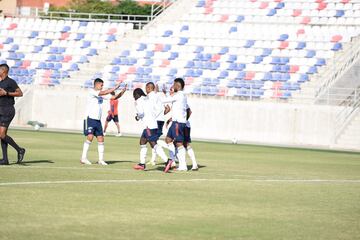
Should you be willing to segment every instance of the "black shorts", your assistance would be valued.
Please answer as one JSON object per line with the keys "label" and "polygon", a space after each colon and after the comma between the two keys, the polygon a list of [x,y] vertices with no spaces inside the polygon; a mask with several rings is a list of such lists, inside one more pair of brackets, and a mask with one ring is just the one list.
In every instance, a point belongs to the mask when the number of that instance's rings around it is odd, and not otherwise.
{"label": "black shorts", "polygon": [[15,110],[14,106],[0,106],[0,126],[8,128],[15,115]]}
{"label": "black shorts", "polygon": [[109,122],[113,120],[115,122],[119,122],[118,115],[111,116],[113,115],[109,114],[106,119],[107,122]]}

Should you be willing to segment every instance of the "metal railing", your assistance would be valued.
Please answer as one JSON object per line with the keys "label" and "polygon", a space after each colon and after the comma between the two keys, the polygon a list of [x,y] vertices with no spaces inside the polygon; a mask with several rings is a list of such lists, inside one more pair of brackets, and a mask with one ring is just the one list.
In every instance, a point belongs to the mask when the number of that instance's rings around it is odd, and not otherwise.
{"label": "metal railing", "polygon": [[151,15],[152,19],[153,19],[159,15],[174,2],[177,0],[163,0],[159,3],[153,3],[151,7]]}
{"label": "metal railing", "polygon": [[36,16],[41,18],[59,20],[59,19],[72,20],[84,21],[107,22],[116,22],[129,23],[133,23],[135,29],[141,29],[154,18],[150,15],[131,15],[111,14],[89,13],[67,12],[50,11],[46,12],[39,10]]}
{"label": "metal railing", "polygon": [[326,79],[319,84],[320,87],[316,90],[315,95],[316,99],[321,97],[326,91],[329,88],[344,75],[357,60],[360,59],[360,37],[352,38],[352,42],[350,42],[346,51],[341,54],[336,56],[328,66],[326,70],[319,78]]}
{"label": "metal railing", "polygon": [[335,119],[335,127],[334,142],[335,144],[337,140],[340,136],[346,127],[350,122],[355,114],[359,111],[360,107],[360,87],[359,87],[353,91],[340,105],[344,107],[336,114]]}

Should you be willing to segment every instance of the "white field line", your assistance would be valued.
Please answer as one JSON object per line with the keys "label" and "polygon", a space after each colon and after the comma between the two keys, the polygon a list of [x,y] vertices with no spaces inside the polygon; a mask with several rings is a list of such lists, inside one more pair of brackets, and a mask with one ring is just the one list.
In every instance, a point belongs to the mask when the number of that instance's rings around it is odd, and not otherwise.
{"label": "white field line", "polygon": [[[5,168],[8,169],[53,169],[74,170],[80,170],[101,171],[105,171],[126,172],[134,172],[134,170],[132,169],[106,168],[108,167],[101,166],[97,167],[86,166],[72,167],[53,167],[49,166],[45,167],[39,166],[15,166],[17,167]],[[269,176],[254,175],[248,174],[236,174],[229,173],[207,172],[201,172],[201,170],[195,173],[193,171],[183,172],[179,173],[181,174],[188,174],[193,173],[199,175],[223,176],[227,177],[229,174],[233,177],[251,177],[264,178],[268,178]],[[160,174],[164,173],[161,171],[144,171],[148,173]],[[173,173],[177,173],[179,172],[174,171]]]}
{"label": "white field line", "polygon": [[360,183],[360,180],[348,180],[344,179],[340,180],[315,179],[282,179],[284,180],[276,179],[249,180],[245,179],[238,179],[233,179],[164,179],[152,179],[148,180],[140,179],[132,179],[110,180],[75,180],[53,181],[40,181],[18,182],[6,182],[0,183],[0,187],[3,186],[26,185],[43,185],[66,184],[90,184],[115,183],[119,184],[124,183],[146,183],[169,182],[253,182],[270,183],[268,182],[275,183],[349,183],[353,184],[356,183]]}

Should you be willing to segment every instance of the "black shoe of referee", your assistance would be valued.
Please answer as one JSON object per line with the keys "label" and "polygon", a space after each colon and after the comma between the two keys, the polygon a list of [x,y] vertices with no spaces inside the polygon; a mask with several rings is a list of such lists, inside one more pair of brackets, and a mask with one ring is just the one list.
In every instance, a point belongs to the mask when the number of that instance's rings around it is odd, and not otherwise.
{"label": "black shoe of referee", "polygon": [[23,161],[26,150],[23,148],[21,148],[18,152],[18,159],[17,163],[21,163]]}
{"label": "black shoe of referee", "polygon": [[9,165],[9,164],[8,160],[0,159],[0,165]]}

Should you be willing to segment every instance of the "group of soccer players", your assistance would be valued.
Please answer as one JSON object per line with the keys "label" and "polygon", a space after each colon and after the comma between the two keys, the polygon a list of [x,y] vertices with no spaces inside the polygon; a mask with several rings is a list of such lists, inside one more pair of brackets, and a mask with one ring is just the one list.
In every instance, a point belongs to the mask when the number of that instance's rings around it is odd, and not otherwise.
{"label": "group of soccer players", "polygon": [[[138,164],[133,167],[137,170],[146,170],[147,142],[152,147],[152,157],[150,164],[155,165],[157,156],[161,158],[165,165],[164,172],[168,172],[171,168],[180,171],[187,171],[186,156],[187,152],[192,161],[192,170],[198,170],[198,165],[196,161],[194,152],[190,145],[191,140],[189,119],[192,113],[187,101],[184,91],[185,81],[180,78],[176,78],[168,94],[165,88],[160,92],[158,87],[152,82],[146,83],[146,93],[140,88],[136,88],[133,92],[135,103],[136,114],[135,119],[142,122],[144,128],[140,138],[140,160]],[[87,118],[84,122],[84,134],[86,137],[83,147],[83,151],[80,162],[83,164],[92,164],[87,158],[87,153],[94,137],[97,137],[99,159],[98,164],[103,165],[108,165],[104,160],[104,135],[101,122],[102,110],[102,105],[105,99],[110,99],[107,95],[111,94],[111,100],[115,101],[123,95],[126,90],[126,86],[117,94],[114,92],[120,87],[120,83],[110,90],[102,90],[104,81],[98,78],[94,80],[94,88],[90,90],[88,97],[88,103]],[[172,115],[165,125],[170,127],[164,141],[159,139],[163,132],[163,128],[166,114]],[[117,105],[111,108],[106,123],[105,130],[110,119],[116,120],[117,116],[114,109]],[[169,158],[165,153],[163,148],[169,149]],[[121,134],[118,123],[118,134]],[[178,161],[178,166],[176,169],[176,161]]]}

